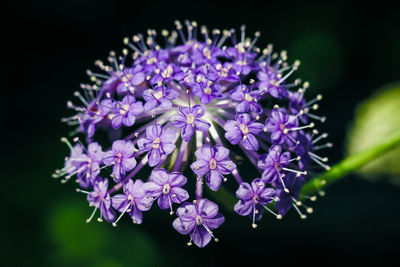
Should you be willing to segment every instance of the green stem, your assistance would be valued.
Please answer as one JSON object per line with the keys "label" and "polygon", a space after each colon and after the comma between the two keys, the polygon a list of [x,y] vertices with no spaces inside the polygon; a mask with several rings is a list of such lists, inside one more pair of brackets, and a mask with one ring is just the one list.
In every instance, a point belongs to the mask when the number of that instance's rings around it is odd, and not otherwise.
{"label": "green stem", "polygon": [[303,195],[312,195],[317,191],[337,180],[344,177],[349,173],[353,171],[358,169],[369,162],[378,157],[395,148],[400,145],[400,134],[390,138],[389,138],[378,144],[357,153],[349,156],[343,160],[339,163],[333,166],[330,170],[325,172],[321,174],[304,185],[302,192]]}

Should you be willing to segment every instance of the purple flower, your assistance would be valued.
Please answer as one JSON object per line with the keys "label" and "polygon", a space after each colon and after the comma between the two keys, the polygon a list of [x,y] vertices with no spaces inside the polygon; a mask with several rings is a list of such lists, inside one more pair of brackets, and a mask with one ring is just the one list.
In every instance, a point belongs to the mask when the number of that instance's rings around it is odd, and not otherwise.
{"label": "purple flower", "polygon": [[[100,165],[102,162],[103,154],[101,146],[97,142],[88,144],[87,154],[76,159],[81,162],[81,165],[78,172],[78,180],[81,187],[85,188],[92,187],[96,178],[100,172]],[[73,160],[75,159],[70,159]]]}
{"label": "purple flower", "polygon": [[113,143],[112,148],[110,151],[104,153],[103,161],[105,165],[109,166],[113,165],[113,170],[112,174],[115,181],[119,182],[123,176],[125,176],[126,172],[131,171],[135,167],[137,162],[134,157],[134,151],[135,149],[133,143],[130,141],[118,140]]}
{"label": "purple flower", "polygon": [[262,181],[268,183],[273,183],[282,176],[282,172],[283,168],[289,164],[290,156],[290,152],[282,152],[282,147],[278,146],[271,146],[268,153],[261,156],[258,162],[257,166],[263,170],[262,177]]}
{"label": "purple flower", "polygon": [[200,119],[205,113],[205,108],[200,105],[196,105],[192,107],[178,107],[176,111],[177,111],[178,115],[171,116],[170,121],[174,126],[178,128],[182,128],[182,133],[181,131],[182,139],[189,143],[195,132],[195,129],[203,132],[207,132],[210,126],[210,123]]}
{"label": "purple flower", "polygon": [[152,198],[146,196],[145,192],[143,188],[144,183],[139,179],[134,182],[130,179],[123,187],[123,194],[118,194],[112,197],[112,206],[122,214],[119,217],[113,224],[115,226],[121,217],[127,212],[132,219],[133,223],[140,224],[142,223],[142,211],[146,211],[149,210],[152,204]]}
{"label": "purple flower", "polygon": [[110,73],[110,78],[105,81],[102,86],[102,91],[111,93],[116,90],[118,94],[124,94],[129,92],[133,93],[135,91],[135,87],[141,84],[145,80],[145,76],[142,66],[138,65],[133,68],[124,68],[122,71],[120,70]]}
{"label": "purple flower", "polygon": [[[288,173],[285,179],[285,185],[289,192],[286,192],[282,186],[278,184],[277,195],[279,199],[275,204],[275,208],[278,212],[282,216],[286,214],[291,208],[299,198],[301,190],[305,182],[304,176],[297,177],[294,173]],[[305,218],[304,215],[300,214],[302,218]]]}
{"label": "purple flower", "polygon": [[170,82],[172,80],[178,80],[178,81],[182,80],[184,76],[184,72],[182,71],[180,67],[177,66],[172,64],[168,64],[167,66],[161,69],[159,69],[158,73],[151,78],[150,82],[151,84],[166,83]]}
{"label": "purple flower", "polygon": [[138,140],[139,152],[145,152],[149,151],[148,156],[148,162],[150,167],[156,166],[160,161],[162,155],[167,155],[173,152],[176,146],[174,144],[177,138],[176,133],[174,130],[167,129],[163,129],[161,125],[158,124],[150,126],[146,129],[146,137],[142,138]]}
{"label": "purple flower", "polygon": [[111,201],[110,196],[108,192],[108,179],[103,179],[99,177],[96,181],[93,188],[93,192],[90,192],[87,196],[87,200],[89,201],[90,205],[95,207],[94,211],[90,217],[86,222],[90,222],[98,208],[100,211],[100,216],[97,221],[102,221],[103,216],[106,221],[111,222],[115,219],[115,213],[111,207]]}
{"label": "purple flower", "polygon": [[261,94],[267,92],[272,96],[276,98],[281,98],[287,96],[287,91],[284,86],[283,86],[279,83],[280,79],[280,74],[276,69],[272,67],[267,65],[264,69],[258,72],[257,77],[259,79],[259,83],[258,86]]}
{"label": "purple flower", "polygon": [[259,147],[257,139],[254,135],[259,134],[264,128],[263,124],[259,123],[251,122],[250,115],[245,113],[243,114],[239,114],[235,116],[235,121],[229,119],[224,126],[224,128],[226,131],[225,136],[231,144],[236,144],[240,143],[248,150],[258,150]]}
{"label": "purple flower", "polygon": [[179,95],[176,91],[172,89],[168,89],[164,86],[159,86],[154,89],[149,89],[144,91],[143,93],[143,97],[146,102],[144,106],[144,110],[147,111],[151,110],[157,107],[159,107],[163,109],[167,109],[172,107],[172,102],[170,101],[176,99]]}
{"label": "purple flower", "polygon": [[184,235],[189,234],[190,238],[188,245],[191,245],[191,241],[192,242],[199,247],[203,247],[209,243],[212,237],[217,241],[213,234],[211,230],[218,228],[225,220],[224,216],[218,212],[218,206],[214,203],[206,199],[201,199],[198,203],[194,204],[189,202],[186,202],[177,209],[177,213],[178,217],[173,222],[173,226],[179,233]]}
{"label": "purple flower", "polygon": [[208,104],[214,99],[221,99],[225,97],[220,92],[221,89],[219,85],[214,83],[213,81],[209,80],[204,76],[200,75],[196,76],[196,81],[193,85],[192,91],[195,96],[199,97],[200,102],[203,104]]}
{"label": "purple flower", "polygon": [[143,187],[147,195],[148,195],[154,198],[158,198],[158,206],[164,210],[170,208],[172,214],[172,202],[177,203],[181,203],[189,198],[188,192],[181,187],[186,184],[187,180],[185,176],[178,172],[174,172],[170,173],[164,169],[157,169],[152,172],[150,176],[150,181],[145,183]]}
{"label": "purple flower", "polygon": [[284,109],[279,108],[272,110],[271,114],[267,119],[265,125],[267,131],[271,133],[271,138],[272,142],[279,145],[285,142],[290,146],[296,145],[297,141],[295,138],[297,137],[297,132],[291,129],[298,127],[298,120],[296,116],[288,115]]}
{"label": "purple flower", "polygon": [[121,102],[114,103],[113,110],[113,114],[109,115],[109,116],[112,121],[112,127],[115,129],[119,128],[123,125],[130,127],[131,126],[135,123],[135,116],[136,116],[143,112],[143,106],[142,102],[136,102],[135,97],[131,95],[126,95]]}
{"label": "purple flower", "polygon": [[245,85],[240,85],[230,92],[230,98],[236,101],[238,101],[241,103],[236,104],[235,108],[236,112],[240,113],[247,112],[250,110],[253,112],[257,113],[261,113],[262,109],[258,103],[259,97],[259,92],[255,91],[250,92],[248,87]]}
{"label": "purple flower", "polygon": [[266,187],[266,184],[259,178],[253,180],[251,184],[245,182],[241,183],[237,191],[236,190],[236,195],[239,199],[239,200],[234,207],[235,212],[242,216],[249,216],[253,221],[253,227],[256,227],[255,221],[261,219],[264,209],[266,209],[265,205],[272,202],[275,198],[275,190],[271,188]]}
{"label": "purple flower", "polygon": [[236,164],[229,160],[229,150],[222,146],[218,145],[212,147],[208,145],[204,145],[195,152],[197,160],[191,164],[191,168],[196,175],[200,177],[206,175],[206,182],[210,189],[214,191],[217,191],[221,185],[223,179],[225,179],[224,176],[232,172],[236,168]]}
{"label": "purple flower", "polygon": [[79,119],[80,126],[80,130],[88,135],[88,139],[91,140],[95,133],[96,126],[105,119],[110,112],[112,107],[112,100],[108,99],[102,100],[99,105],[97,98],[96,100],[89,104],[84,113],[80,114]]}

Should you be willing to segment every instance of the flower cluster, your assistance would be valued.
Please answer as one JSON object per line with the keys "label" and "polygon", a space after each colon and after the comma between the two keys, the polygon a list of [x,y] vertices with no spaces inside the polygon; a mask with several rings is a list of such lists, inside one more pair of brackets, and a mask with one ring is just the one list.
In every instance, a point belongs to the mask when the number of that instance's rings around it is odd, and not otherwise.
{"label": "flower cluster", "polygon": [[[288,62],[286,52],[274,53],[270,44],[263,50],[255,46],[260,35],[257,31],[253,39],[246,37],[244,25],[237,36],[235,29],[210,31],[204,26],[199,28],[196,22],[185,21],[187,31],[186,35],[181,23],[177,21],[175,30],[170,33],[166,29],[161,32],[165,45],[161,47],[155,30],[148,30],[146,37],[140,34],[124,39],[125,47],[120,56],[111,51],[107,64],[99,60],[94,63],[102,73],[87,70],[91,83],[81,85],[82,91],[74,94],[80,101],[79,105],[69,102],[67,106],[77,112],[63,121],[76,127],[75,134],[81,134],[84,138],[75,137],[72,142],[61,138],[70,147],[70,155],[66,158],[64,167],[54,173],[55,178],[61,177],[64,183],[74,176],[79,184],[77,191],[87,195],[87,200],[94,209],[89,221],[99,212],[98,221],[106,220],[115,226],[124,215],[128,215],[137,225],[143,222],[143,212],[150,210],[155,200],[161,209],[177,215],[172,225],[179,233],[190,236],[189,245],[193,243],[200,247],[207,245],[211,239],[218,240],[213,233],[225,220],[217,204],[205,198],[203,191],[205,184],[211,191],[219,191],[224,181],[236,180],[238,187],[236,194],[238,201],[233,208],[238,215],[251,217],[253,228],[266,210],[280,220],[293,206],[303,219],[307,216],[299,209],[304,206],[307,212],[313,211],[299,200],[314,197],[300,195],[303,185],[312,178],[310,174],[311,167],[330,168],[325,163],[328,159],[317,155],[316,151],[331,146],[331,143],[319,144],[328,134],[318,134],[315,123],[326,119],[312,113],[319,108],[316,102],[322,99],[320,95],[308,102],[303,98],[310,83],[291,78],[300,65],[300,61]],[[260,174],[245,182],[240,175],[247,171],[238,167],[246,157]],[[139,172],[146,166],[152,170],[149,177],[138,178]],[[192,198],[185,187],[188,182],[195,183],[196,189]],[[185,178],[183,172],[188,165],[194,176]]]}

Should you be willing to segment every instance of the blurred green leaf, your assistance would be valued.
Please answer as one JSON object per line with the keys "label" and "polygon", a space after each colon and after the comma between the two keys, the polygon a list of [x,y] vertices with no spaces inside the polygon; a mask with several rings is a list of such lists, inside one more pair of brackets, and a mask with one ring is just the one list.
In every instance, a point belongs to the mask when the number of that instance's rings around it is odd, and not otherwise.
{"label": "blurred green leaf", "polygon": [[[384,87],[379,90],[372,96],[357,107],[355,114],[354,123],[348,132],[347,143],[347,150],[350,155],[371,147],[377,144],[383,140],[394,136],[400,133],[400,83],[396,83]],[[365,177],[371,179],[378,179],[386,177],[395,183],[400,184],[400,147],[378,157],[360,169],[358,172]]]}

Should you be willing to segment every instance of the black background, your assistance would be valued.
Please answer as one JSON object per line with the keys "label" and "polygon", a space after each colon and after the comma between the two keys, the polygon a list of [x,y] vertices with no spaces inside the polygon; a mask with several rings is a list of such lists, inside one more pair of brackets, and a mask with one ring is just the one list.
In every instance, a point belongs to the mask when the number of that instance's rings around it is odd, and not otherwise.
{"label": "black background", "polygon": [[[75,193],[73,184],[62,185],[50,178],[52,171],[61,166],[68,149],[58,140],[70,130],[59,121],[61,117],[68,115],[65,104],[82,81],[88,81],[84,70],[92,67],[95,59],[104,59],[110,50],[122,50],[122,38],[152,28],[159,30],[173,28],[175,19],[192,19],[211,28],[238,28],[245,23],[250,34],[258,30],[263,33],[258,45],[273,43],[277,50],[288,49],[289,58],[303,60],[299,76],[310,81],[313,89],[312,94],[324,93],[320,113],[327,115],[328,121],[320,128],[330,133],[330,139],[336,146],[326,153],[334,164],[345,156],[344,146],[346,130],[351,123],[355,106],[381,86],[400,79],[400,29],[399,9],[382,1],[371,4],[361,2],[337,1],[330,3],[308,3],[297,1],[259,1],[189,1],[177,3],[169,1],[64,1],[23,1],[10,3],[3,11],[2,42],[7,47],[2,51],[1,128],[3,174],[1,178],[1,262],[6,266],[60,266],[83,265],[98,266],[101,251],[92,248],[85,259],[59,256],[62,249],[53,239],[51,213],[64,206],[57,204],[73,202],[85,207],[83,216],[89,215],[90,211],[83,197]],[[397,258],[399,250],[400,189],[384,182],[370,183],[358,176],[350,176],[328,188],[326,197],[315,203],[313,215],[303,222],[293,211],[282,221],[277,222],[267,215],[256,230],[251,229],[250,220],[225,212],[228,221],[217,232],[221,241],[217,244],[213,242],[203,249],[186,246],[186,238],[176,233],[170,226],[172,219],[165,214],[157,213],[147,215],[145,223],[140,226],[132,225],[127,221],[114,233],[119,236],[132,227],[144,232],[155,242],[161,258],[157,265],[180,266],[215,266],[258,263],[323,265],[331,263],[342,264],[382,263]],[[123,241],[109,244],[108,257],[111,261],[123,258],[122,265],[138,266],[152,263],[136,261],[140,253],[126,248],[135,239],[134,235]],[[84,223],[84,217],[70,223]],[[94,226],[84,224],[88,232]],[[103,225],[107,232],[110,225]]]}

